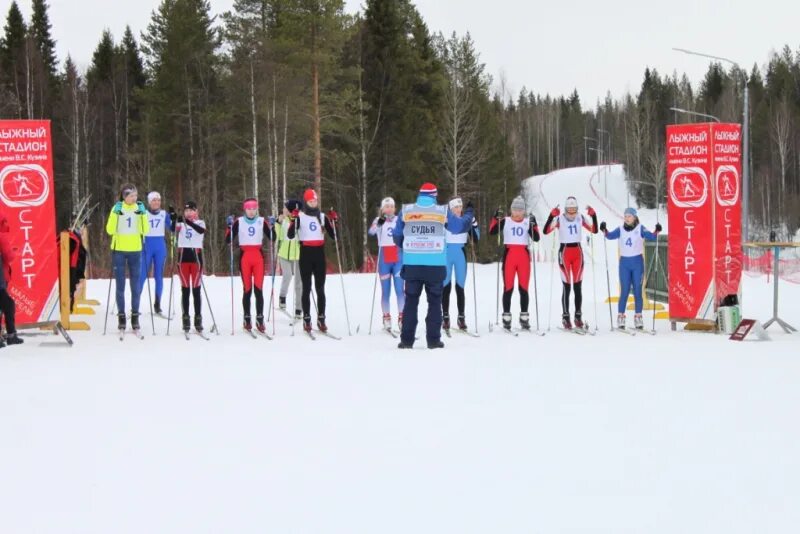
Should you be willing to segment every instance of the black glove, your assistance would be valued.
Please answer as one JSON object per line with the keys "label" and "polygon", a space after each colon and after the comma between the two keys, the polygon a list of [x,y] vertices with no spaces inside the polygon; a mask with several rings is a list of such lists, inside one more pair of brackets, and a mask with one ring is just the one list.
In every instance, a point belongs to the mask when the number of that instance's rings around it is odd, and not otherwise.
{"label": "black glove", "polygon": [[531,226],[535,226],[537,225],[537,221],[535,216],[533,215],[531,215],[529,220]]}
{"label": "black glove", "polygon": [[168,213],[172,221],[177,219],[177,215],[173,206],[168,206]]}
{"label": "black glove", "polygon": [[494,214],[493,217],[498,220],[502,218],[502,211],[499,209],[497,209]]}
{"label": "black glove", "polygon": [[183,216],[179,216],[176,218],[176,222],[179,223],[183,223],[184,221],[184,220]]}
{"label": "black glove", "polygon": [[472,201],[470,200],[468,200],[466,205],[466,209],[474,209],[474,206]]}
{"label": "black glove", "polygon": [[604,221],[600,223],[599,229],[604,232],[607,230],[607,226],[605,221]]}
{"label": "black glove", "polygon": [[384,217],[382,214],[382,216],[378,218],[377,223],[378,226],[382,226],[386,221],[385,215]]}
{"label": "black glove", "polygon": [[655,227],[655,231],[657,232],[661,232],[662,231],[662,227],[660,223],[656,223]]}

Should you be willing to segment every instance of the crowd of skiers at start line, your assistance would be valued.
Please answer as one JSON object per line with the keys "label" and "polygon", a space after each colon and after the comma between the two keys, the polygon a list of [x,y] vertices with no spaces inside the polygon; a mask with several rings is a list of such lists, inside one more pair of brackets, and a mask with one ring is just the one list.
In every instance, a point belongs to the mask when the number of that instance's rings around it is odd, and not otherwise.
{"label": "crowd of skiers at start line", "polygon": [[[410,348],[414,345],[419,301],[423,289],[427,295],[426,340],[429,348],[442,348],[441,332],[450,330],[450,296],[454,285],[457,304],[456,329],[465,330],[466,245],[481,238],[472,203],[455,197],[446,204],[439,204],[437,187],[427,182],[420,189],[415,202],[397,207],[392,197],[384,198],[368,232],[378,240],[377,276],[380,281],[383,328],[393,333],[390,300],[394,293],[398,308],[399,348]],[[260,216],[258,199],[250,198],[243,201],[243,215],[226,217],[226,241],[233,257],[234,241],[239,247],[238,259],[243,285],[244,330],[253,329],[251,300],[255,296],[255,329],[265,332],[263,283],[265,276],[264,245],[267,240],[275,242],[282,278],[278,306],[294,321],[302,320],[304,331],[313,332],[311,312],[312,282],[316,295],[316,329],[327,333],[325,286],[326,273],[325,236],[336,241],[339,216],[334,210],[322,213],[315,190],[307,189],[301,200],[289,199],[278,216]],[[154,314],[162,315],[163,278],[167,254],[167,230],[175,251],[175,270],[180,278],[182,327],[187,333],[192,326],[199,332],[203,331],[202,308],[203,244],[207,227],[195,202],[186,202],[179,214],[171,206],[164,210],[159,192],[150,192],[143,204],[134,185],[126,184],[108,217],[106,231],[110,235],[119,325],[120,331],[127,328],[125,294],[126,278],[131,285],[130,328],[138,332],[140,296],[151,269],[155,280]],[[604,222],[598,225],[596,211],[589,205],[581,215],[576,197],[568,197],[562,214],[558,206],[550,211],[542,233],[558,232],[558,261],[562,282],[562,326],[566,329],[587,329],[582,316],[583,232],[603,233],[607,239],[619,239],[621,293],[619,303],[618,327],[625,327],[625,308],[630,290],[635,294],[635,327],[642,328],[643,241],[656,239],[660,225],[651,233],[639,223],[635,208],[626,208],[623,224],[610,232]],[[528,309],[531,272],[531,244],[540,240],[540,227],[521,196],[512,201],[509,216],[497,209],[489,224],[489,235],[496,236],[502,248],[503,328],[512,329],[511,300],[515,283],[520,296],[519,325],[524,331],[531,328]],[[285,309],[293,280],[294,315]],[[574,316],[570,312],[570,295],[574,295]]]}

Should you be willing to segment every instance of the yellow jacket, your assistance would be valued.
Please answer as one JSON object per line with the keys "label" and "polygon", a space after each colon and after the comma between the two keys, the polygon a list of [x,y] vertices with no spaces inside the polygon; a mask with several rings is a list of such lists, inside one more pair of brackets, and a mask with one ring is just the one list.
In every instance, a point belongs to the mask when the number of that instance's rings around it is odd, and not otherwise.
{"label": "yellow jacket", "polygon": [[109,215],[106,227],[107,234],[112,237],[111,242],[111,250],[123,252],[141,252],[143,238],[149,231],[149,223],[144,213],[140,215],[135,214],[138,208],[137,204],[129,205],[122,202],[122,215],[115,213],[113,208]]}

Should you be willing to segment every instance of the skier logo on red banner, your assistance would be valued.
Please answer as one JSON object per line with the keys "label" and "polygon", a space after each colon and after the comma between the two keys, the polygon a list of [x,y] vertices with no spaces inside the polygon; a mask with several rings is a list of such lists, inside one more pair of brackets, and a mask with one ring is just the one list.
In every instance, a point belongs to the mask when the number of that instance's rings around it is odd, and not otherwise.
{"label": "skier logo on red banner", "polygon": [[678,167],[672,174],[669,185],[669,192],[674,203],[677,207],[688,208],[696,208],[704,205],[708,197],[708,190],[709,184],[706,174],[703,169],[695,167]]}
{"label": "skier logo on red banner", "polygon": [[716,169],[716,186],[715,191],[718,204],[722,206],[735,206],[739,199],[739,174],[736,166],[726,165],[722,165]]}
{"label": "skier logo on red banner", "polygon": [[9,207],[27,207],[40,206],[47,200],[49,193],[49,180],[46,172],[41,166],[33,164],[25,165],[11,165],[4,168],[0,174],[0,199]]}

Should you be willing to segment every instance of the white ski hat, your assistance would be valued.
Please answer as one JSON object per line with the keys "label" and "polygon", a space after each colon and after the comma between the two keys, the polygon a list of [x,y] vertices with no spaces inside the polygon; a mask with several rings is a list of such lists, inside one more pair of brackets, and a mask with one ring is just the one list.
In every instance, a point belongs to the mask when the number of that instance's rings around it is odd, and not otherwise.
{"label": "white ski hat", "polygon": [[521,196],[517,196],[512,200],[511,207],[510,205],[511,210],[525,210],[526,208],[526,204],[524,198]]}
{"label": "white ski hat", "polygon": [[147,198],[148,203],[152,202],[154,200],[161,200],[161,196],[159,192],[155,191],[150,191],[152,192],[148,193]]}
{"label": "white ski hat", "polygon": [[381,204],[381,208],[391,207],[395,207],[395,202],[393,198],[391,197],[387,197],[382,200]]}
{"label": "white ski hat", "polygon": [[577,210],[578,208],[578,204],[577,199],[573,196],[569,196],[571,197],[567,197],[565,204],[565,209],[569,209],[573,208]]}
{"label": "white ski hat", "polygon": [[450,209],[454,209],[459,207],[463,207],[463,203],[461,198],[459,197],[455,197],[449,201],[449,207]]}

